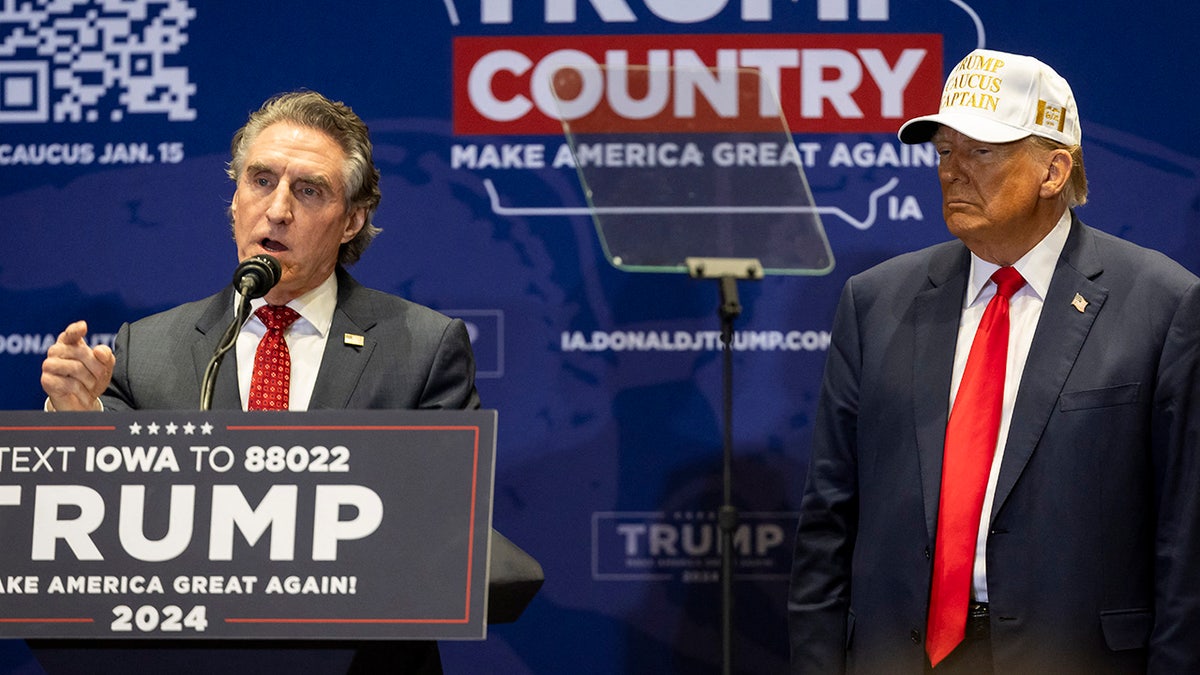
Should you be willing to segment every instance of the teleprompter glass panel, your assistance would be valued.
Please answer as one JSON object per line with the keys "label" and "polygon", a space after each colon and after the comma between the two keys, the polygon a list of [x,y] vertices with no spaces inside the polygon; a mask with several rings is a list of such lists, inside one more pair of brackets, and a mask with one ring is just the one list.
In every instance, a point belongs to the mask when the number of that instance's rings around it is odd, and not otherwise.
{"label": "teleprompter glass panel", "polygon": [[739,68],[621,67],[573,64],[554,71],[549,83],[603,249],[612,265],[628,271],[688,273],[685,258],[758,258],[766,274],[826,274],[835,262],[794,144],[772,87],[756,70]]}

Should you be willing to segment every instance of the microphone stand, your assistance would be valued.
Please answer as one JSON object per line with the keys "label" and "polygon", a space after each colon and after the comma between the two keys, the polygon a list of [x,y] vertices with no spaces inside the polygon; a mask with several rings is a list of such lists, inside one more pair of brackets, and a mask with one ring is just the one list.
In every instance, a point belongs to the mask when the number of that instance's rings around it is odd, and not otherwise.
{"label": "microphone stand", "polygon": [[733,323],[742,312],[737,290],[737,279],[759,280],[763,277],[762,264],[756,259],[710,258],[687,258],[686,263],[693,278],[719,279],[719,303],[718,313],[721,323],[721,339],[723,347],[723,502],[718,513],[718,524],[721,536],[722,660],[722,675],[731,675],[733,660],[733,612],[734,536],[738,521],[738,512],[732,501],[732,488],[733,436],[732,429],[733,407],[733,363],[732,359]]}
{"label": "microphone stand", "polygon": [[244,286],[239,292],[239,301],[236,308],[234,319],[227,328],[208,363],[203,377],[200,396],[200,411],[207,411],[211,409],[212,398],[215,386],[216,378],[221,362],[225,355],[234,345],[242,326],[249,317],[250,299]]}

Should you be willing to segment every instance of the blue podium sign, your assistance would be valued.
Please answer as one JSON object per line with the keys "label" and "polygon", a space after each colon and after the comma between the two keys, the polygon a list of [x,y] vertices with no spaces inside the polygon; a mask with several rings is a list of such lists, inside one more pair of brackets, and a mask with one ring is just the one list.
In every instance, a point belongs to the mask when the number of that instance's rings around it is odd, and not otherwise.
{"label": "blue podium sign", "polygon": [[482,639],[486,634],[487,575],[493,486],[496,415],[495,411],[323,411],[300,413],[143,411],[126,413],[55,414],[16,412],[0,414],[0,577],[0,637],[129,638]]}

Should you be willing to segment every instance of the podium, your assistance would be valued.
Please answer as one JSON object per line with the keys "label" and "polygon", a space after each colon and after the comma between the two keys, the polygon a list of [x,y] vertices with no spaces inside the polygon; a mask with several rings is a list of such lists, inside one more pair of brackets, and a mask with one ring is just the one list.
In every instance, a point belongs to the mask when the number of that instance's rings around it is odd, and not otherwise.
{"label": "podium", "polygon": [[540,587],[544,574],[534,559],[491,528],[496,424],[495,411],[347,411],[304,412],[146,411],[100,413],[0,413],[0,565],[0,637],[36,639],[35,650],[93,646],[175,648],[201,653],[207,648],[353,649],[357,645],[401,641],[485,639],[487,624],[516,620]]}

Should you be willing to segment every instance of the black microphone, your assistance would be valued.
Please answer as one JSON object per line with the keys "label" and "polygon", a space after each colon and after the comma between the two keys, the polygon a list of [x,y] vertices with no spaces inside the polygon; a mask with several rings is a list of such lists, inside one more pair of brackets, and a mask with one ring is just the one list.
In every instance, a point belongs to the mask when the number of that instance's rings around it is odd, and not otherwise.
{"label": "black microphone", "polygon": [[235,309],[234,317],[217,346],[207,366],[202,379],[200,395],[200,411],[210,411],[218,371],[223,357],[235,344],[240,328],[249,316],[250,301],[263,296],[280,281],[281,267],[277,259],[269,255],[259,254],[242,261],[236,268],[233,278],[234,286],[242,296]]}
{"label": "black microphone", "polygon": [[281,266],[277,259],[269,255],[259,254],[246,259],[237,266],[233,276],[233,284],[245,299],[254,299],[262,297],[279,282],[281,275]]}

